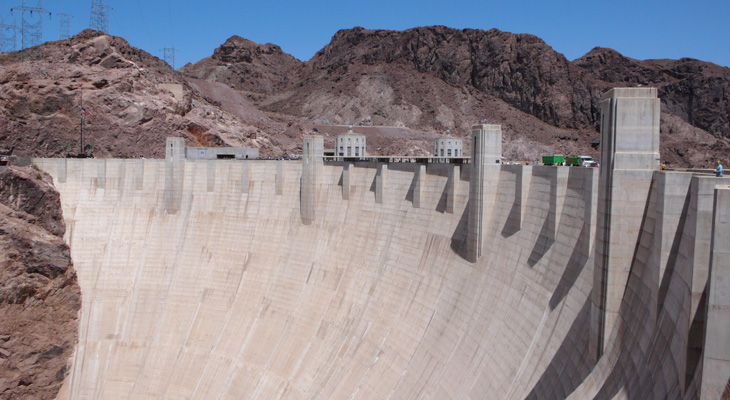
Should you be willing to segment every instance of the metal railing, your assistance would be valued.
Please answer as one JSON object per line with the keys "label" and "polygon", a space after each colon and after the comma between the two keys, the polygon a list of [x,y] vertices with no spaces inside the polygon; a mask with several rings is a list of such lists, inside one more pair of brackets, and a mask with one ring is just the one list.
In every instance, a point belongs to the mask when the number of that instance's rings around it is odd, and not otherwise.
{"label": "metal railing", "polygon": [[426,156],[367,156],[363,157],[343,156],[324,156],[323,159],[327,162],[372,162],[399,163],[420,163],[435,164],[439,163],[460,164],[468,164],[472,161],[470,157],[448,157]]}

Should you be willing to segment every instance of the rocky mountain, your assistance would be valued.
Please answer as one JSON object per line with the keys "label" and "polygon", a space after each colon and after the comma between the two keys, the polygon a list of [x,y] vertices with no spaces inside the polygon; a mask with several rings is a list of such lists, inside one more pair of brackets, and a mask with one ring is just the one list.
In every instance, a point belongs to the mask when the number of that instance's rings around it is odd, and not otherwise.
{"label": "rocky mountain", "polygon": [[[730,69],[697,60],[633,60],[610,49],[598,48],[571,62],[536,36],[491,30],[457,29],[435,26],[396,31],[355,28],[336,32],[330,43],[306,62],[299,61],[274,44],[258,44],[237,36],[231,37],[209,56],[172,74],[164,62],[133,47],[122,39],[87,30],[71,39],[43,44],[44,60],[22,61],[17,53],[0,55],[0,150],[17,154],[57,156],[78,151],[82,96],[85,112],[84,129],[88,144],[93,142],[96,156],[111,157],[161,156],[165,136],[182,134],[190,145],[258,146],[265,157],[300,152],[302,132],[315,131],[325,135],[325,146],[330,146],[341,125],[375,126],[371,154],[430,154],[432,138],[448,129],[456,136],[466,135],[473,123],[482,120],[503,125],[505,143],[503,149],[506,160],[531,161],[546,153],[599,155],[600,96],[612,86],[657,86],[662,100],[662,160],[672,166],[709,167],[712,159],[724,157],[730,149]],[[179,85],[182,91],[174,94],[169,84]]]}
{"label": "rocky mountain", "polygon": [[[277,70],[276,91],[268,95],[252,89],[265,86],[269,79],[261,74],[250,74],[245,78],[255,82],[240,88],[258,108],[274,114],[333,124],[388,125],[433,133],[449,129],[463,136],[471,124],[482,119],[503,125],[506,156],[513,159],[535,159],[543,152],[584,153],[596,155],[601,95],[612,86],[658,86],[662,104],[662,156],[671,166],[708,166],[710,160],[727,153],[730,133],[730,69],[693,59],[640,61],[625,57],[610,49],[597,48],[572,63],[534,35],[508,33],[497,30],[458,30],[440,26],[432,26],[401,31],[350,29],[337,32],[329,43],[310,60],[298,64],[286,63],[287,73]],[[184,74],[219,82],[215,75],[225,76],[225,82],[235,81],[235,69],[257,70],[263,64],[252,57],[227,66],[228,73],[220,72],[226,66],[219,62],[213,71],[205,60],[181,69]],[[229,46],[237,42],[232,39],[224,43],[225,53],[235,53]],[[257,48],[248,42],[245,48]]]}
{"label": "rocky mountain", "polygon": [[234,35],[214,51],[213,55],[196,63],[194,68],[192,63],[182,67],[179,71],[190,77],[222,83],[234,89],[247,92],[266,94],[272,94],[286,86],[289,82],[289,71],[298,66],[301,62],[283,51],[278,45],[270,44],[262,45]]}
{"label": "rocky mountain", "polygon": [[79,327],[78,316],[81,304],[81,294],[68,248],[63,239],[65,229],[58,192],[53,188],[50,176],[32,168],[4,167],[0,168],[0,399],[54,399],[68,373],[68,363],[76,345]]}
{"label": "rocky mountain", "polygon": [[[124,39],[88,30],[68,40],[46,43],[41,46],[43,59],[22,60],[20,53],[3,53],[0,57],[0,132],[0,152],[26,156],[63,156],[69,152],[78,154],[82,122],[86,152],[93,148],[96,157],[164,157],[164,141],[166,136],[177,135],[186,137],[190,145],[242,145],[259,147],[274,154],[282,154],[280,149],[268,139],[270,131],[277,134],[284,130],[271,129],[273,122],[243,120],[204,98],[161,60],[129,45]],[[182,88],[177,95],[172,92],[175,84]]]}

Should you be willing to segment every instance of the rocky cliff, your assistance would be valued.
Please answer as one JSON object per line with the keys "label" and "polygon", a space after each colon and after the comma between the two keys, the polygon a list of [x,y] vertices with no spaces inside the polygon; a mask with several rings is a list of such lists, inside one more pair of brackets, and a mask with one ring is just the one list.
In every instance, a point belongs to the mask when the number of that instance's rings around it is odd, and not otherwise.
{"label": "rocky cliff", "polygon": [[52,186],[51,178],[46,174],[32,168],[0,167],[0,399],[54,399],[67,373],[67,367],[78,338],[78,315],[81,303],[81,293],[70,257],[69,250],[63,239],[65,228],[62,215],[59,195]]}
{"label": "rocky cliff", "polygon": [[[354,28],[336,32],[330,43],[305,63],[281,63],[288,71],[277,70],[276,90],[267,95],[261,89],[252,95],[253,88],[266,86],[269,78],[259,73],[250,73],[240,78],[259,82],[247,84],[248,99],[268,113],[337,124],[388,125],[433,132],[449,129],[463,136],[471,124],[482,119],[502,124],[505,134],[505,154],[511,159],[533,159],[546,152],[581,153],[596,155],[599,144],[600,96],[613,86],[658,86],[662,102],[662,154],[664,161],[676,166],[703,166],[729,149],[730,124],[730,69],[697,60],[632,60],[610,49],[597,48],[572,63],[534,35],[468,29],[462,30],[434,26],[395,31]],[[185,67],[182,72],[217,82],[234,82],[237,64],[253,70],[252,63],[262,67],[264,62],[248,56],[243,62],[228,58],[228,66],[218,63],[213,71],[206,60]],[[232,38],[213,54],[237,53],[229,47],[240,42]],[[248,50],[250,43],[239,43]]]}
{"label": "rocky cliff", "polygon": [[191,77],[223,83],[232,88],[241,91],[265,94],[272,94],[286,86],[289,82],[289,71],[298,66],[301,62],[283,51],[278,45],[269,44],[262,45],[234,35],[214,51],[213,55],[196,63],[183,66],[179,71]]}
{"label": "rocky cliff", "polygon": [[[124,39],[88,30],[68,40],[45,43],[42,47],[44,58],[36,60],[20,60],[20,53],[3,53],[0,57],[0,110],[0,150],[24,156],[63,156],[80,151],[81,124],[83,124],[85,151],[93,150],[96,157],[163,157],[165,137],[176,135],[185,137],[190,145],[240,145],[277,149],[269,140],[269,126],[264,123],[243,120],[204,98],[161,60],[129,45]],[[169,89],[168,84],[182,85],[182,97],[176,97]]]}
{"label": "rocky cliff", "polygon": [[[694,59],[635,61],[611,49],[597,48],[571,62],[536,36],[491,30],[457,29],[436,26],[397,31],[356,28],[339,31],[311,60],[302,63],[273,44],[259,44],[234,35],[206,58],[172,73],[165,63],[119,38],[87,30],[69,40],[43,44],[44,60],[22,62],[16,52],[0,56],[0,125],[0,151],[24,155],[60,156],[78,151],[82,121],[87,144],[92,143],[97,157],[161,157],[165,136],[183,135],[189,145],[257,146],[264,157],[301,152],[301,134],[313,130],[325,135],[325,146],[332,146],[331,125],[394,126],[377,132],[402,132],[390,138],[379,134],[370,154],[430,154],[432,138],[448,129],[456,136],[465,136],[473,123],[482,120],[503,125],[505,159],[531,161],[547,153],[599,155],[600,96],[612,86],[657,86],[662,102],[662,161],[673,167],[707,167],[730,152],[730,69]],[[183,95],[179,99],[163,85],[172,83],[183,86]],[[82,99],[86,118],[80,119]]]}

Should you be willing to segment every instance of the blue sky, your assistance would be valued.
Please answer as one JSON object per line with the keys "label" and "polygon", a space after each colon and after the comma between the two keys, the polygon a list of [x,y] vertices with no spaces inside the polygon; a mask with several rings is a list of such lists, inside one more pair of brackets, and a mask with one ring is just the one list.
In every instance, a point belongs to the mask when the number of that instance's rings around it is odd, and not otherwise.
{"label": "blue sky", "polygon": [[[390,29],[401,30],[418,26],[443,25],[455,28],[498,29],[509,32],[535,34],[572,61],[597,46],[613,48],[626,56],[639,59],[691,57],[730,67],[730,0],[606,1],[534,1],[530,0],[472,1],[395,0],[353,1],[210,1],[206,2],[186,0],[106,0],[111,7],[109,22],[111,34],[123,37],[133,45],[162,58],[161,48],[176,46],[176,68],[208,56],[231,35],[238,35],[260,43],[274,43],[300,60],[307,60],[326,44],[338,30],[360,26],[372,29]],[[72,36],[89,26],[91,0],[44,0],[42,6],[53,13],[52,19],[45,18],[43,40],[57,40],[60,32],[58,13],[74,14],[70,29]],[[20,5],[21,0],[0,0],[0,14],[7,22],[13,18],[9,8]],[[35,5],[38,0],[26,0],[26,5]],[[14,18],[20,21],[17,11]]]}

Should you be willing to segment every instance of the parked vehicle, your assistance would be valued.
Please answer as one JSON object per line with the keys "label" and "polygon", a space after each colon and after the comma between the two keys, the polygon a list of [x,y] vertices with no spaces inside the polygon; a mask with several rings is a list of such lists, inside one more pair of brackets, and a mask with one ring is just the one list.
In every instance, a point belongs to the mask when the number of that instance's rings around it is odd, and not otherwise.
{"label": "parked vehicle", "polygon": [[563,165],[564,160],[564,156],[562,155],[550,155],[546,156],[542,156],[542,161],[544,165]]}
{"label": "parked vehicle", "polygon": [[590,162],[594,161],[593,160],[591,156],[567,156],[569,157],[565,157],[565,165],[572,166],[589,166],[585,164],[589,162]]}
{"label": "parked vehicle", "polygon": [[589,156],[580,156],[580,165],[584,167],[593,167],[597,166],[597,163]]}

